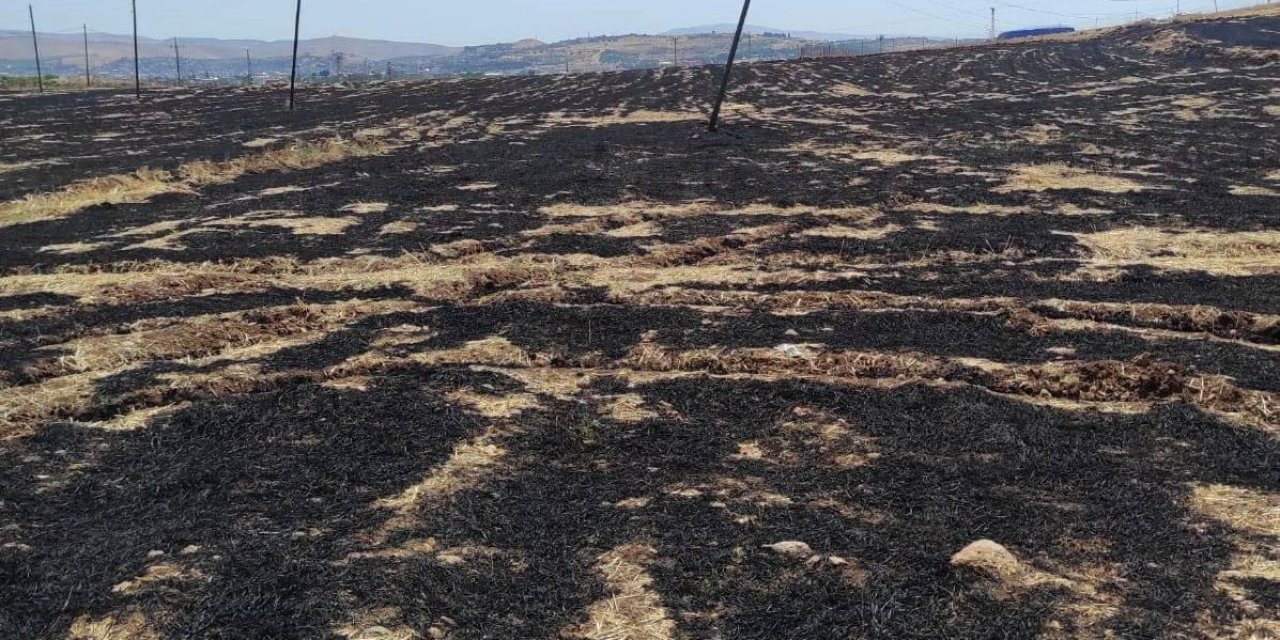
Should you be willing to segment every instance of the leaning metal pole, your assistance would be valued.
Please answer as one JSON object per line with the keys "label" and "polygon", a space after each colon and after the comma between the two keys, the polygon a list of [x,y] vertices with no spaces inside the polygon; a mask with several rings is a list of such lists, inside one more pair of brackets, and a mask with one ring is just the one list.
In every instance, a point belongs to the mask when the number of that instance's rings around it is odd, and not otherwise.
{"label": "leaning metal pole", "polygon": [[743,10],[734,37],[719,91],[712,111],[709,128],[713,132],[717,130],[719,122],[719,118],[724,99],[725,99],[732,70],[743,31],[745,27],[750,5],[750,0],[744,0]]}
{"label": "leaning metal pole", "polygon": [[297,71],[297,61],[299,41],[300,21],[302,4],[302,0],[297,0],[295,20],[295,31],[290,86],[289,110],[293,112],[295,104],[295,87]]}
{"label": "leaning metal pole", "polygon": [[29,13],[31,25],[33,44],[35,55],[38,85],[40,94],[44,92],[42,69],[38,45],[38,40],[34,17],[33,5],[29,5]]}
{"label": "leaning metal pole", "polygon": [[139,54],[137,28],[137,19],[136,0],[132,0],[133,39],[134,58],[135,68],[135,93],[137,98],[141,98]]}

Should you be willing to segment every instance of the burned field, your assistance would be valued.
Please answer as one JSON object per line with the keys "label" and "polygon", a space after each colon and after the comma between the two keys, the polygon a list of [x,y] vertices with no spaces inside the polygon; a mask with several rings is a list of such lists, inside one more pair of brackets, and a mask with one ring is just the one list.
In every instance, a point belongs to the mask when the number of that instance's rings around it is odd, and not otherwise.
{"label": "burned field", "polygon": [[743,67],[721,134],[703,130],[713,70],[445,81],[308,94],[298,114],[281,113],[278,93],[226,92],[0,98],[0,638],[225,638],[1276,638],[1280,629],[1280,17],[1266,15],[1119,30],[1106,37]]}

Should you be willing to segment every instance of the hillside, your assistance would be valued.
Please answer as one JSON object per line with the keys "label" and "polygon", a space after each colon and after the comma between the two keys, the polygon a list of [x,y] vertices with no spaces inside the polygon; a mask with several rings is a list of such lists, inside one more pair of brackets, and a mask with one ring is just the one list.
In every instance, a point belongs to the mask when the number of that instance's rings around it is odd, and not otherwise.
{"label": "hillside", "polygon": [[[380,41],[338,37],[303,40],[300,45],[303,75],[380,72],[388,61],[402,75],[427,70],[435,74],[548,73],[564,72],[567,61],[572,72],[654,68],[672,64],[678,56],[682,66],[724,62],[732,32],[712,33],[714,26],[678,30],[681,34],[600,36],[548,43],[533,40],[463,47]],[[288,74],[292,41],[223,40],[203,38],[182,38],[179,44],[189,72],[197,76],[242,77],[245,72],[244,49],[250,49],[259,73],[273,75]],[[764,27],[759,34],[750,36],[744,43],[743,56],[749,60],[787,59],[795,57],[800,47],[816,42],[819,35],[846,41],[855,37],[838,34],[785,34],[777,31],[763,36]],[[91,65],[98,76],[132,77],[132,39],[126,35],[91,34]],[[83,74],[83,40],[76,34],[40,34],[47,73],[77,77]],[[0,73],[35,74],[29,32],[0,31]],[[140,49],[144,77],[171,78],[174,72],[172,40],[142,39]],[[888,38],[884,44],[887,52],[942,44],[925,38]],[[333,57],[342,52],[345,66],[340,68]],[[867,42],[866,51],[878,51],[878,45]]]}
{"label": "hillside", "polygon": [[1267,640],[1280,636],[1280,31],[1280,15],[1253,14],[1137,25],[1075,36],[860,57],[744,64],[735,73],[721,131],[706,129],[717,67],[308,86],[293,113],[276,87],[0,95],[0,599],[0,638],[43,640],[269,639],[274,640],[901,640]]}
{"label": "hillside", "polygon": [[[324,38],[301,40],[300,52],[322,57],[341,50],[356,59],[386,60],[392,58],[413,56],[434,57],[451,55],[458,49],[432,44],[395,42],[332,36]],[[229,40],[209,38],[180,38],[183,56],[195,60],[242,59],[246,47],[262,58],[289,57],[292,51],[292,41]],[[50,60],[65,59],[70,64],[80,64],[84,54],[84,43],[81,34],[55,34],[41,33],[40,40],[42,54]],[[90,36],[90,49],[96,65],[125,59],[133,60],[132,36],[96,33]],[[0,61],[24,61],[32,57],[31,32],[0,31]],[[139,38],[140,56],[144,58],[173,58],[172,40]]]}

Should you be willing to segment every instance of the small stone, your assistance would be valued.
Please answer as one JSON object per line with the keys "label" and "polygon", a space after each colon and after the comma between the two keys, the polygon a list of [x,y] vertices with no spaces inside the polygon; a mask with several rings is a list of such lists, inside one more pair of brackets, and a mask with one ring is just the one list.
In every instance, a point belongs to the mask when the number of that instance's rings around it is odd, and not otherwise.
{"label": "small stone", "polygon": [[775,347],[776,351],[790,358],[799,358],[806,357],[807,353],[803,348],[793,344],[782,344]]}
{"label": "small stone", "polygon": [[1001,545],[991,540],[983,539],[970,544],[960,551],[953,555],[950,561],[951,566],[967,568],[992,577],[1003,578],[1014,576],[1021,571],[1021,566],[1016,557]]}
{"label": "small stone", "polygon": [[150,550],[146,555],[147,559],[152,559],[160,557],[166,555],[164,551],[160,550]]}
{"label": "small stone", "polygon": [[799,333],[794,329],[789,329],[785,331],[785,335],[793,337],[798,336],[799,336]]}
{"label": "small stone", "polygon": [[813,551],[809,545],[800,541],[783,541],[772,544],[763,546],[763,548],[768,549],[780,555],[800,559],[807,559],[813,555]]}
{"label": "small stone", "polygon": [[435,640],[442,640],[447,637],[448,633],[445,629],[439,626],[431,626],[428,630],[429,636]]}
{"label": "small stone", "polygon": [[371,626],[360,631],[352,640],[375,640],[389,637],[392,633],[390,629],[382,626]]}
{"label": "small stone", "polygon": [[184,555],[189,555],[197,553],[201,548],[197,545],[188,545],[179,552]]}
{"label": "small stone", "polygon": [[830,556],[827,560],[830,565],[837,566],[845,566],[849,564],[848,560],[842,557],[836,556]]}

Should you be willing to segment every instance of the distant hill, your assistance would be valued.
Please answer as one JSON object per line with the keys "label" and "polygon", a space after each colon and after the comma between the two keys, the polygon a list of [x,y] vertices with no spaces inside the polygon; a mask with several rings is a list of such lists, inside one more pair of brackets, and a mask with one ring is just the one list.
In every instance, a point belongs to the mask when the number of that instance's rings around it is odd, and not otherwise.
{"label": "distant hill", "polygon": [[[351,59],[385,60],[408,57],[444,57],[458,53],[462,49],[433,44],[400,42],[333,36],[300,41],[300,53],[320,57],[339,51]],[[184,59],[200,60],[243,59],[245,48],[250,49],[255,57],[265,58],[288,57],[292,51],[292,41],[231,40],[211,38],[180,38],[179,45]],[[90,33],[90,51],[95,65],[133,58],[132,39],[129,35]],[[62,58],[82,59],[83,41],[81,34],[53,34],[41,33],[40,38],[41,54],[52,62]],[[0,60],[22,60],[32,57],[31,33],[20,31],[0,31]],[[140,56],[144,58],[172,57],[172,40],[139,38]]]}
{"label": "distant hill", "polygon": [[[727,58],[729,37],[736,24],[692,26],[657,35],[606,35],[547,43],[528,38],[514,42],[461,47],[334,36],[300,41],[300,72],[303,77],[327,78],[388,73],[398,76],[423,74],[446,75],[551,73],[637,69],[672,65],[678,55],[680,65],[718,64]],[[252,70],[257,78],[278,78],[289,73],[292,44],[288,39],[274,41],[179,37],[185,76],[234,82],[247,76],[245,49],[252,51]],[[846,34],[797,31],[754,25],[749,28],[753,36],[739,52],[744,61],[772,60],[796,57],[804,46],[818,42],[840,42],[846,51],[868,53],[881,51],[880,43],[871,44],[872,38]],[[129,35],[90,33],[91,66],[95,75],[106,78],[126,78],[133,75],[132,39]],[[46,74],[69,76],[83,74],[83,40],[76,33],[40,34],[40,46]],[[0,31],[0,75],[29,75],[35,72],[29,31]],[[141,71],[144,78],[165,79],[176,75],[172,40],[140,38]],[[926,38],[891,38],[884,41],[884,52],[939,45],[943,42]]]}
{"label": "distant hill", "polygon": [[[810,31],[798,31],[781,28],[755,25],[748,25],[744,28],[744,32],[756,35],[767,33],[785,33],[794,38],[822,41],[843,41],[861,39],[868,37],[844,33],[834,33]],[[713,33],[733,33],[736,29],[736,23],[718,23],[673,29],[661,35],[683,35]]]}

